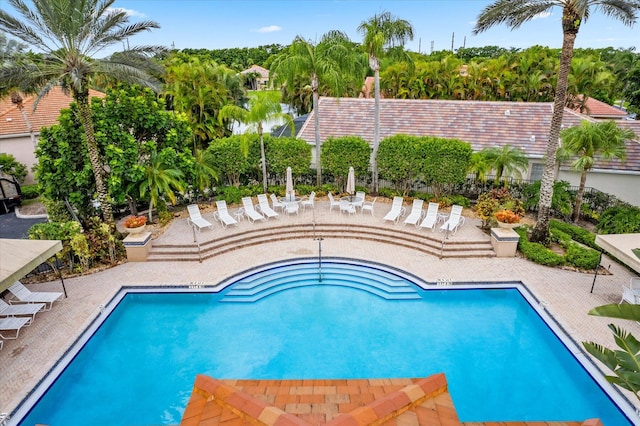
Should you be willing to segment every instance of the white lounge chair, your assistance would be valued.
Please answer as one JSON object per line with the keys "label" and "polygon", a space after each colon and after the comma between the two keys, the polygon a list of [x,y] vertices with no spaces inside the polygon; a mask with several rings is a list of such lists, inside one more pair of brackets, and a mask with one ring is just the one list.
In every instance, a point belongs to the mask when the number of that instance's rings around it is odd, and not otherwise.
{"label": "white lounge chair", "polygon": [[420,224],[418,228],[428,228],[434,231],[438,220],[438,213],[439,203],[431,202],[430,201],[427,211],[423,220]]}
{"label": "white lounge chair", "polygon": [[267,219],[277,217],[279,216],[277,212],[276,212],[270,207],[267,196],[266,194],[260,194],[257,196],[258,200],[258,207],[260,211]]}
{"label": "white lounge chair", "polygon": [[225,200],[216,201],[217,210],[214,214],[214,219],[220,221],[224,228],[228,225],[238,225],[238,221],[229,214],[227,205]]}
{"label": "white lounge chair", "polygon": [[311,208],[315,208],[314,204],[315,198],[315,191],[312,191],[310,195],[306,199],[302,199],[300,203],[305,210],[306,210],[306,206],[310,206]]}
{"label": "white lounge chair", "polygon": [[270,196],[272,204],[274,210],[280,209],[280,211],[284,211],[285,209],[285,204],[279,200],[278,199],[276,195],[272,193]]}
{"label": "white lounge chair", "polygon": [[422,218],[423,213],[422,208],[424,201],[421,199],[414,199],[413,201],[412,208],[409,214],[403,223],[405,225],[410,224],[416,227],[418,226],[418,223]]}
{"label": "white lounge chair", "polygon": [[[7,340],[12,339],[17,339],[19,335],[21,328],[30,324],[32,319],[28,317],[9,317],[7,318],[0,318],[0,337]],[[6,333],[8,331],[14,331],[16,335],[10,335]]]}
{"label": "white lounge chair", "polygon": [[331,192],[328,192],[327,195],[329,199],[330,205],[330,211],[331,211],[333,207],[339,207],[339,202],[335,200]]}
{"label": "white lounge chair", "polygon": [[619,303],[620,305],[624,301],[631,304],[640,304],[640,278],[631,278],[629,286],[623,284],[622,293],[622,297]]}
{"label": "white lounge chair", "polygon": [[5,300],[0,299],[0,317],[22,317],[24,316],[29,317],[33,320],[35,320],[35,315],[39,312],[43,311],[45,307],[45,303],[36,303],[22,304],[10,305],[4,301]]}
{"label": "white lounge chair", "polygon": [[372,217],[373,215],[373,213],[374,205],[377,199],[377,197],[376,197],[371,201],[365,201],[363,204],[361,208],[361,213],[362,213],[366,210],[371,212]]}
{"label": "white lounge chair", "polygon": [[400,217],[404,215],[406,209],[402,205],[403,201],[403,197],[395,196],[393,200],[391,209],[383,219],[383,221],[391,221],[397,223]]}
{"label": "white lounge chair", "polygon": [[255,210],[251,197],[243,197],[242,199],[243,207],[245,214],[248,218],[251,223],[253,223],[258,220],[262,221],[266,220],[264,216]]}
{"label": "white lounge chair", "polygon": [[21,303],[41,303],[45,304],[44,310],[50,310],[54,302],[63,296],[63,292],[33,292],[26,288],[19,280],[14,283],[8,289],[15,298],[8,301],[12,304]]}
{"label": "white lounge chair", "polygon": [[451,212],[448,219],[440,228],[441,231],[449,231],[455,234],[458,228],[463,225],[464,221],[464,217],[462,215],[462,206],[457,205],[453,205]]}
{"label": "white lounge chair", "polygon": [[361,191],[356,192],[356,193],[354,201],[351,203],[356,209],[358,208],[362,209],[362,207],[364,203],[366,194],[362,191]]}
{"label": "white lounge chair", "polygon": [[199,231],[203,228],[208,228],[212,229],[213,227],[212,223],[203,218],[197,204],[192,204],[187,206],[189,217],[187,220],[187,223],[193,226]]}
{"label": "white lounge chair", "polygon": [[344,212],[349,213],[347,214],[352,214],[356,213],[356,210],[352,203],[346,198],[341,198],[339,201],[339,208],[341,213]]}

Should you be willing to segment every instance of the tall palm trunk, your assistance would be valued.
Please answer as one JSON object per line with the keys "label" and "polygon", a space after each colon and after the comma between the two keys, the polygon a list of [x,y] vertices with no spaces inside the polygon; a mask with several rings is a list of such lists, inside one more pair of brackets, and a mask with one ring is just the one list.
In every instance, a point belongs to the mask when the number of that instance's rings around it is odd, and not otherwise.
{"label": "tall palm trunk", "polygon": [[263,130],[262,123],[258,123],[257,128],[260,142],[261,158],[263,185],[264,193],[267,193],[268,186],[267,179],[266,156],[263,138]]}
{"label": "tall palm trunk", "polygon": [[[316,185],[319,189],[322,185],[321,153],[320,131],[319,126],[319,84],[318,79],[316,74],[313,74],[311,83],[313,102],[314,117],[315,135],[316,172]],[[292,129],[292,133],[293,131],[296,129]]]}
{"label": "tall palm trunk", "polygon": [[372,176],[372,195],[377,195],[379,190],[377,159],[377,154],[379,143],[380,121],[380,100],[379,61],[375,56],[370,56],[370,65],[374,72],[374,96],[375,100],[374,115],[374,125],[373,148],[371,156]]}
{"label": "tall palm trunk", "polygon": [[588,170],[586,168],[582,170],[580,182],[576,197],[574,208],[572,215],[572,222],[576,222],[579,218],[581,207],[587,175]]}
{"label": "tall palm trunk", "polygon": [[549,234],[549,223],[554,183],[556,176],[556,156],[559,144],[559,139],[564,109],[567,97],[568,79],[575,41],[580,22],[580,17],[567,12],[566,7],[563,14],[563,40],[553,112],[548,143],[547,144],[545,165],[540,187],[539,208],[536,225],[533,230],[530,239],[536,242],[541,242],[546,240]]}
{"label": "tall palm trunk", "polygon": [[96,189],[101,206],[105,222],[110,225],[115,225],[112,208],[106,187],[103,180],[103,169],[95,136],[90,107],[88,103],[88,96],[81,96],[74,96],[78,105],[79,119],[84,129],[89,157],[96,185]]}

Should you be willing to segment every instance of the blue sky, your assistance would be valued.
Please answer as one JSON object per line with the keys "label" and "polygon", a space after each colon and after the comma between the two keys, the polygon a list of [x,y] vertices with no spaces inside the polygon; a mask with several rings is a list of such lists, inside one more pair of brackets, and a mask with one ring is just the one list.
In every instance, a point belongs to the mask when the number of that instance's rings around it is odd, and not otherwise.
{"label": "blue sky", "polygon": [[[346,32],[353,41],[361,41],[362,36],[357,32],[358,25],[375,14],[386,11],[411,22],[415,30],[415,37],[407,46],[410,50],[430,53],[432,41],[434,50],[451,49],[452,35],[455,33],[454,48],[492,45],[525,48],[536,44],[561,48],[561,10],[555,7],[549,16],[543,16],[523,25],[520,29],[512,31],[504,25],[495,27],[478,36],[471,35],[476,18],[483,8],[492,2],[485,0],[399,0],[395,1],[357,0],[284,0],[278,1],[252,0],[117,0],[114,5],[130,12],[132,21],[143,19],[156,21],[162,27],[149,33],[138,35],[130,40],[131,45],[150,44],[179,48],[208,48],[253,47],[272,43],[289,44],[297,34],[311,40],[317,40],[326,32],[334,29]],[[640,22],[630,28],[596,11],[582,27],[576,41],[576,47],[608,47],[622,48],[635,47],[640,51]]]}

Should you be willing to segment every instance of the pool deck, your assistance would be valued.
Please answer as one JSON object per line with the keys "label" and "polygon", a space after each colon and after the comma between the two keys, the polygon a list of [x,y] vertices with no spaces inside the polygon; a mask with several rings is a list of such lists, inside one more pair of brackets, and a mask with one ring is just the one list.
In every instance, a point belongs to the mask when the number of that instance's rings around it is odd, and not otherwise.
{"label": "pool deck", "polygon": [[[249,268],[283,260],[314,257],[318,256],[318,242],[312,238],[290,240],[279,240],[237,249],[213,257],[202,262],[130,262],[86,276],[65,279],[68,298],[55,303],[52,310],[38,314],[33,325],[23,329],[17,340],[6,340],[0,354],[0,412],[11,413],[54,365],[80,334],[100,313],[100,306],[108,303],[123,285],[138,286],[172,286],[196,283],[212,285]],[[429,282],[443,281],[474,283],[501,281],[521,281],[566,331],[575,342],[594,341],[611,348],[616,346],[607,324],[614,322],[636,336],[640,336],[640,325],[634,322],[589,316],[587,312],[593,307],[620,301],[622,285],[628,284],[633,273],[604,256],[601,264],[609,268],[610,274],[598,276],[593,293],[589,293],[594,275],[541,266],[520,258],[491,258],[443,259],[404,247],[394,246],[392,240],[386,243],[361,240],[354,237],[325,238],[322,243],[322,256],[352,258],[382,263],[414,274]],[[281,226],[287,223],[356,223],[402,230],[402,226],[381,221],[391,205],[377,202],[374,216],[357,214],[350,216],[335,211],[329,212],[328,203],[317,201],[315,211],[308,209],[296,215],[254,224],[243,221],[236,227],[223,228],[215,221],[213,230],[204,230],[196,236],[201,241],[255,227]],[[172,242],[193,242],[193,236],[184,218],[174,219],[169,228],[153,243]],[[464,226],[450,239],[462,241],[489,237],[478,228],[479,221],[468,218]],[[34,291],[61,291],[60,281],[30,285]],[[640,407],[634,396],[627,394],[628,400]],[[204,217],[211,220],[211,212],[204,211]]]}

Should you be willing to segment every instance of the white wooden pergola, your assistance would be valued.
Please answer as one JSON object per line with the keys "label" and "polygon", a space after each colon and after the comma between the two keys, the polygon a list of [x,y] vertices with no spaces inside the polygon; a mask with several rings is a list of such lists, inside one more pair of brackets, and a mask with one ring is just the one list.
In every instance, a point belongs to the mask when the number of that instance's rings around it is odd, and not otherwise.
{"label": "white wooden pergola", "polygon": [[[0,239],[0,292],[5,290],[16,281],[19,280],[34,269],[62,250],[62,242],[58,240],[37,240],[15,239]],[[64,282],[61,278],[63,288],[66,298],[66,289],[64,289]]]}

